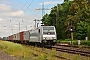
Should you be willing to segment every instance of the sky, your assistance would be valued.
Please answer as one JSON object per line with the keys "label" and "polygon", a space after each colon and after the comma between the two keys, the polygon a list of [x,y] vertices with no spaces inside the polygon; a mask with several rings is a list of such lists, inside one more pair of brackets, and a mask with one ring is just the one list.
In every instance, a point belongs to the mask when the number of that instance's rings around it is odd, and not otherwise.
{"label": "sky", "polygon": [[[19,32],[20,31],[30,30],[34,28],[35,24],[34,20],[36,19],[37,20],[41,20],[42,16],[42,14],[45,15],[43,14],[48,13],[49,15],[50,11],[51,10],[44,10],[44,13],[42,13],[42,7],[43,5],[45,9],[50,9],[58,4],[62,4],[64,0],[0,0],[0,37],[5,37]],[[41,10],[38,10],[39,9]]]}

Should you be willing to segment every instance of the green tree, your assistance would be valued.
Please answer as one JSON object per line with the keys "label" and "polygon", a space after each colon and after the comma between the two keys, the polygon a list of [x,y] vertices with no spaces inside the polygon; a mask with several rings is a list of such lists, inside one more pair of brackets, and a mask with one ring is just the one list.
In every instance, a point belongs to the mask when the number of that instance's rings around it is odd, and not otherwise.
{"label": "green tree", "polygon": [[[67,18],[65,23],[66,29],[66,33],[67,31],[68,33],[67,34],[69,37],[70,35],[70,31],[69,33],[68,31],[70,30],[69,23],[71,19],[72,21],[72,25],[74,29],[78,29],[75,27],[79,26],[76,24],[79,23],[81,21],[87,22],[86,23],[88,27],[88,23],[90,23],[90,16],[89,18],[90,14],[90,7],[86,1],[84,0],[74,0],[71,5],[70,8],[69,12],[71,13],[67,16]],[[84,33],[83,32],[83,34],[84,34]]]}
{"label": "green tree", "polygon": [[46,25],[50,25],[49,20],[49,14],[45,14],[43,17],[42,22]]}
{"label": "green tree", "polygon": [[83,38],[84,40],[87,35],[87,27],[86,22],[82,21],[78,22],[80,23],[77,23],[78,26],[76,28],[76,35],[77,39],[83,40]]}
{"label": "green tree", "polygon": [[90,39],[90,25],[89,23],[87,34],[89,41]]}

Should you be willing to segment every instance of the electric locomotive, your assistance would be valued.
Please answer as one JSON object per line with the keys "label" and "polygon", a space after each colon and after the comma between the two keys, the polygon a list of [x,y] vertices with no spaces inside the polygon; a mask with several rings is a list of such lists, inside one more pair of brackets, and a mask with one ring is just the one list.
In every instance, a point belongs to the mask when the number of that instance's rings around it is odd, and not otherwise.
{"label": "electric locomotive", "polygon": [[51,45],[51,46],[55,44],[57,39],[56,32],[56,30],[54,26],[41,26],[37,28],[36,29],[30,30],[30,38],[29,42],[39,43],[40,44],[47,45]]}

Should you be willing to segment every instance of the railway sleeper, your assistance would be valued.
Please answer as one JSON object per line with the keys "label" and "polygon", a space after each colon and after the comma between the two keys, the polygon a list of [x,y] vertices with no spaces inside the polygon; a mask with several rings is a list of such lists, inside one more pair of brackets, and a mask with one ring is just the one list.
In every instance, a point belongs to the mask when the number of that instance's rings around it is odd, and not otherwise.
{"label": "railway sleeper", "polygon": [[85,56],[88,56],[89,58],[90,54],[77,52],[75,51],[65,50],[61,49],[57,49],[57,51],[67,52],[70,53],[77,54]]}
{"label": "railway sleeper", "polygon": [[69,49],[65,49],[59,48],[60,49],[55,49],[58,50],[69,51],[71,51]]}
{"label": "railway sleeper", "polygon": [[68,51],[66,52],[76,54],[74,51]]}
{"label": "railway sleeper", "polygon": [[87,56],[88,56],[89,58],[90,54],[84,53],[80,53],[80,55]]}
{"label": "railway sleeper", "polygon": [[88,51],[76,50],[76,52],[79,52],[86,53],[90,54],[90,52]]}

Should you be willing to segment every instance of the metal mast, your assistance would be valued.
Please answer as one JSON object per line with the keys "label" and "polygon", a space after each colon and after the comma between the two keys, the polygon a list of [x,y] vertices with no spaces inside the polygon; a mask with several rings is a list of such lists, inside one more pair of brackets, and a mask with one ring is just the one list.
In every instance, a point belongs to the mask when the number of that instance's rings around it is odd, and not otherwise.
{"label": "metal mast", "polygon": [[42,18],[44,14],[44,10],[52,10],[50,9],[44,8],[44,1],[42,4],[42,8],[36,9],[34,10],[42,10]]}
{"label": "metal mast", "polygon": [[57,3],[56,10],[56,28],[58,26],[59,22],[58,21],[59,13],[58,9],[58,5]]}

